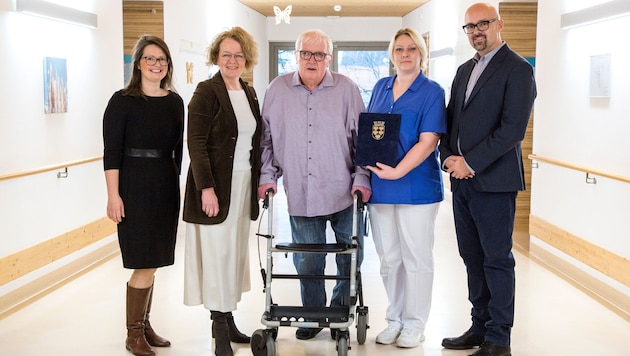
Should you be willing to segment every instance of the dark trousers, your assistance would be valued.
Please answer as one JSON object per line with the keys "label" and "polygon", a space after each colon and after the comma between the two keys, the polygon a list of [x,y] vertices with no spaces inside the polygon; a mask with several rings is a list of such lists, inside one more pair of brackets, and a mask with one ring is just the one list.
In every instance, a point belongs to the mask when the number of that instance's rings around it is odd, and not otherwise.
{"label": "dark trousers", "polygon": [[514,319],[515,281],[515,261],[511,250],[517,192],[509,192],[493,193],[476,191],[470,180],[463,180],[453,193],[453,208],[459,252],[467,269],[468,279],[469,299],[472,305],[472,332],[485,336],[486,341],[503,346],[509,345],[511,329]]}

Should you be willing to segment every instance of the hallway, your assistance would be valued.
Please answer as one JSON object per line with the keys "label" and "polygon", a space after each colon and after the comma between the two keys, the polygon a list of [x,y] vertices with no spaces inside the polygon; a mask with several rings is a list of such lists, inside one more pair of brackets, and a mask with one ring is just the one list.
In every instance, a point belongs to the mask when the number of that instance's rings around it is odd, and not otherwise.
{"label": "hallway", "polygon": [[[125,283],[130,273],[123,269],[119,255],[111,259],[39,300],[0,321],[0,354],[10,356],[61,355],[123,356],[132,355],[124,349],[125,330]],[[516,356],[541,356],[588,355],[607,356],[630,355],[627,339],[630,335],[630,323],[601,305],[585,294],[518,251],[514,251],[517,262],[516,320],[512,336],[512,353]],[[362,268],[365,302],[370,312],[367,340],[363,346],[356,343],[355,328],[351,326],[351,349],[349,355],[384,355],[394,353],[398,355],[453,356],[468,355],[470,351],[443,350],[440,344],[443,337],[459,335],[469,327],[469,307],[466,297],[465,270],[457,252],[450,202],[448,194],[438,214],[434,252],[436,261],[433,305],[426,331],[426,341],[414,350],[375,344],[375,337],[386,325],[384,318],[386,299],[378,271],[378,261],[371,238],[366,238],[365,257]],[[171,339],[171,348],[156,348],[156,356],[190,356],[213,355],[210,331],[209,312],[201,307],[187,307],[182,304],[184,227],[181,223],[175,265],[158,271],[151,322],[159,334]],[[252,290],[244,295],[234,318],[241,329],[248,334],[262,327],[260,320],[264,305],[255,234],[259,222],[253,222],[250,255]],[[314,340],[296,341],[294,328],[280,328],[276,345],[279,355],[336,355],[335,344],[330,338],[328,330],[322,331]],[[274,208],[275,234],[279,241],[287,241],[290,237],[283,195],[278,195]],[[273,281],[273,295],[285,298],[300,298],[296,281]],[[291,260],[275,254],[276,271],[292,271]],[[252,355],[249,346],[232,344],[236,355]],[[267,233],[265,214],[260,232]],[[264,259],[265,241],[261,240],[261,252]]]}

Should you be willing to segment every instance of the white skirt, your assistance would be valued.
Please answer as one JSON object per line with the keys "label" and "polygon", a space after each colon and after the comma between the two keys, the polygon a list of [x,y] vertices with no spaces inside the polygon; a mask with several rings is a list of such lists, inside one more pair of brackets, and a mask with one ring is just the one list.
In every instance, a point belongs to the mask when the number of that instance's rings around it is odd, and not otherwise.
{"label": "white skirt", "polygon": [[236,305],[241,299],[241,293],[251,290],[249,259],[249,236],[251,221],[250,217],[251,171],[234,171],[232,181],[231,201],[227,218],[223,223],[214,225],[186,224],[185,259],[184,292],[184,304],[190,306],[203,304],[206,309],[216,311],[227,312],[236,310]]}

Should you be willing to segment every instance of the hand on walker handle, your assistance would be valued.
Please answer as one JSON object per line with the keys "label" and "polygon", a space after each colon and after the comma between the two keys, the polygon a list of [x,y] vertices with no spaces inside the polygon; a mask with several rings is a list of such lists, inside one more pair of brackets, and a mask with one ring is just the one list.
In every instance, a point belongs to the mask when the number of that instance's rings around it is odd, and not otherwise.
{"label": "hand on walker handle", "polygon": [[361,186],[353,186],[352,189],[352,194],[354,194],[358,191],[360,193],[359,197],[362,197],[362,202],[366,204],[369,200],[371,196],[371,191],[369,188]]}
{"label": "hand on walker handle", "polygon": [[275,195],[277,192],[277,184],[275,183],[266,183],[258,186],[257,194],[259,200],[264,200],[268,191],[271,189]]}

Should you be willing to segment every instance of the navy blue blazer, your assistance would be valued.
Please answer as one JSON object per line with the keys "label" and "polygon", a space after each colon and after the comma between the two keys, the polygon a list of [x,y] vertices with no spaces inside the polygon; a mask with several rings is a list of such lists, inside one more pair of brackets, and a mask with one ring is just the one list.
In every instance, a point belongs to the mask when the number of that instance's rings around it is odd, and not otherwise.
{"label": "navy blue blazer", "polygon": [[[447,134],[442,136],[439,146],[440,156],[443,163],[450,155],[458,155],[458,138],[461,151],[466,161],[475,172],[475,176],[470,180],[477,191],[490,192],[511,192],[525,189],[525,185],[521,147],[521,142],[524,138],[536,93],[536,86],[532,66],[522,57],[512,50],[505,44],[493,57],[481,75],[471,93],[469,99],[465,104],[465,96],[468,80],[475,63],[472,59],[459,66],[452,85],[451,94],[447,108]],[[456,191],[460,180],[451,177],[451,190]]]}

